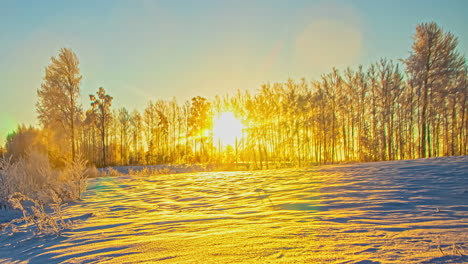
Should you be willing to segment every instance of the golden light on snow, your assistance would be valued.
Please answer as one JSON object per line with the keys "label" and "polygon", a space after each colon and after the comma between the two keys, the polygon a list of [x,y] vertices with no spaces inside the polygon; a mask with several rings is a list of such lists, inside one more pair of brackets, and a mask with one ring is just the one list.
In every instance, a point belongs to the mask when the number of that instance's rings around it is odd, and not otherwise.
{"label": "golden light on snow", "polygon": [[239,119],[236,118],[232,112],[223,112],[214,122],[213,135],[214,139],[220,141],[222,145],[226,146],[229,145],[233,145],[236,143],[236,139],[239,140],[242,136],[242,132],[243,126]]}

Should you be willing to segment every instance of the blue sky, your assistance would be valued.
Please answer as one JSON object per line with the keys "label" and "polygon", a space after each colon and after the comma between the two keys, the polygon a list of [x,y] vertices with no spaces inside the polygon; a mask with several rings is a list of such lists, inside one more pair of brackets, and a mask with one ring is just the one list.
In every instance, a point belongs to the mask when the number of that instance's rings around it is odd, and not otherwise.
{"label": "blue sky", "polygon": [[21,123],[37,125],[35,108],[36,94],[51,56],[55,56],[61,47],[71,47],[78,56],[83,77],[81,89],[83,107],[89,108],[88,95],[102,86],[113,96],[115,106],[125,106],[130,110],[143,109],[149,100],[176,98],[180,102],[197,95],[209,97],[231,93],[238,89],[255,91],[262,83],[304,78],[311,80],[331,70],[334,65],[341,70],[347,66],[367,65],[383,57],[397,60],[408,56],[416,24],[432,21],[459,37],[459,52],[468,55],[468,1],[421,1],[380,1],[376,0],[348,1],[189,1],[112,0],[89,1],[18,1],[0,0],[0,143],[4,142],[5,135]]}

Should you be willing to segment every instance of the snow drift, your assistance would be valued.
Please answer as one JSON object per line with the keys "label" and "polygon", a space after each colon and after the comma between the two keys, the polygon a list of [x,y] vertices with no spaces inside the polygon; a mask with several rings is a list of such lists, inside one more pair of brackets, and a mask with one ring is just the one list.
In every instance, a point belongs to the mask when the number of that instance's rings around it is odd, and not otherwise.
{"label": "snow drift", "polygon": [[12,234],[2,233],[0,237],[0,263],[153,263],[405,263],[463,263],[468,261],[468,163],[466,157],[457,157],[289,169],[246,172],[218,172],[144,176],[103,177],[92,180],[82,202],[63,208],[63,215],[74,224],[59,236],[36,237],[25,227]]}

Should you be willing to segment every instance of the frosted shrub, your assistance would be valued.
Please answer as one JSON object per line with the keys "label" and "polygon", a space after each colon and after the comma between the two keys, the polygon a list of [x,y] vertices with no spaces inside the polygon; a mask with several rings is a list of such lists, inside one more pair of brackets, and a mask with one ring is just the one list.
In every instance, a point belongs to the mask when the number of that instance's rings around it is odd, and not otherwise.
{"label": "frosted shrub", "polygon": [[19,171],[18,175],[22,176],[20,180],[17,184],[19,188],[15,191],[42,202],[46,203],[51,200],[50,194],[50,190],[59,191],[57,190],[61,184],[59,181],[60,171],[53,170],[47,156],[37,152],[31,152],[26,159],[21,159],[18,163]]}
{"label": "frosted shrub", "polygon": [[121,173],[117,170],[111,167],[107,167],[109,168],[104,169],[102,172],[103,175],[108,176],[122,176],[122,173]]}
{"label": "frosted shrub", "polygon": [[151,172],[149,168],[148,167],[144,167],[140,170],[138,170],[138,169],[134,171],[128,173],[131,175],[137,175],[146,176],[151,175]]}
{"label": "frosted shrub", "polygon": [[[50,206],[53,211],[51,213],[47,213],[43,204],[39,201],[28,197],[22,194],[17,192],[9,196],[9,200],[14,209],[22,211],[23,217],[19,219],[15,219],[5,225],[4,229],[10,227],[13,232],[17,229],[15,224],[18,223],[25,222],[27,226],[33,226],[36,235],[60,235],[62,230],[69,228],[71,224],[63,219],[62,209],[65,205],[60,197],[54,192],[50,190],[51,196],[53,201]],[[28,203],[33,204],[28,207],[23,206]]]}
{"label": "frosted shrub", "polygon": [[176,171],[166,167],[166,168],[159,169],[157,172],[157,174],[172,174],[176,173]]}
{"label": "frosted shrub", "polygon": [[24,222],[28,225],[35,226],[36,233],[41,234],[60,234],[60,231],[69,225],[63,220],[62,211],[65,201],[76,201],[81,199],[81,194],[85,191],[87,184],[87,174],[86,163],[80,156],[74,162],[66,162],[65,168],[61,170],[53,169],[50,164],[47,156],[39,153],[31,152],[26,158],[22,158],[15,162],[8,158],[0,158],[0,205],[21,211],[23,216],[19,219],[15,219],[5,225],[12,227],[11,228],[13,232],[16,228],[15,223],[20,223]]}
{"label": "frosted shrub", "polygon": [[3,207],[2,208],[7,206],[8,197],[12,194],[13,190],[12,182],[10,180],[8,176],[9,175],[14,174],[17,166],[11,162],[11,158],[0,158],[0,187],[1,185],[0,192],[0,207]]}
{"label": "frosted shrub", "polygon": [[75,201],[81,199],[81,193],[85,191],[86,187],[87,175],[86,163],[83,159],[79,157],[73,162],[66,162],[65,168],[61,170],[54,169],[51,167],[47,156],[36,152],[32,152],[25,158],[20,158],[17,162],[13,162],[8,158],[0,158],[0,184],[5,187],[0,189],[0,203],[6,204],[9,196],[16,192],[46,204],[52,201],[51,191],[58,195],[61,199],[69,201]]}
{"label": "frosted shrub", "polygon": [[63,188],[61,192],[62,196],[68,200],[76,201],[81,199],[81,194],[86,190],[87,184],[87,178],[88,174],[86,166],[86,161],[79,156],[75,161],[68,163],[64,171],[62,172]]}
{"label": "frosted shrub", "polygon": [[94,165],[92,166],[87,169],[87,174],[86,172],[87,178],[96,178],[101,176],[101,174],[99,170],[98,170]]}

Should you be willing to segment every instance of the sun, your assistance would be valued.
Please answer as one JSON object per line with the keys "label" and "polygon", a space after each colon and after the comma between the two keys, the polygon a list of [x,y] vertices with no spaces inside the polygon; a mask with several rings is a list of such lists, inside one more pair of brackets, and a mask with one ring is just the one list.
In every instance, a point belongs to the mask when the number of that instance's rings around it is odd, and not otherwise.
{"label": "sun", "polygon": [[236,139],[239,140],[242,136],[242,132],[243,126],[239,119],[236,118],[232,112],[223,112],[214,122],[213,134],[214,140],[219,140],[223,146],[232,145],[236,144]]}

